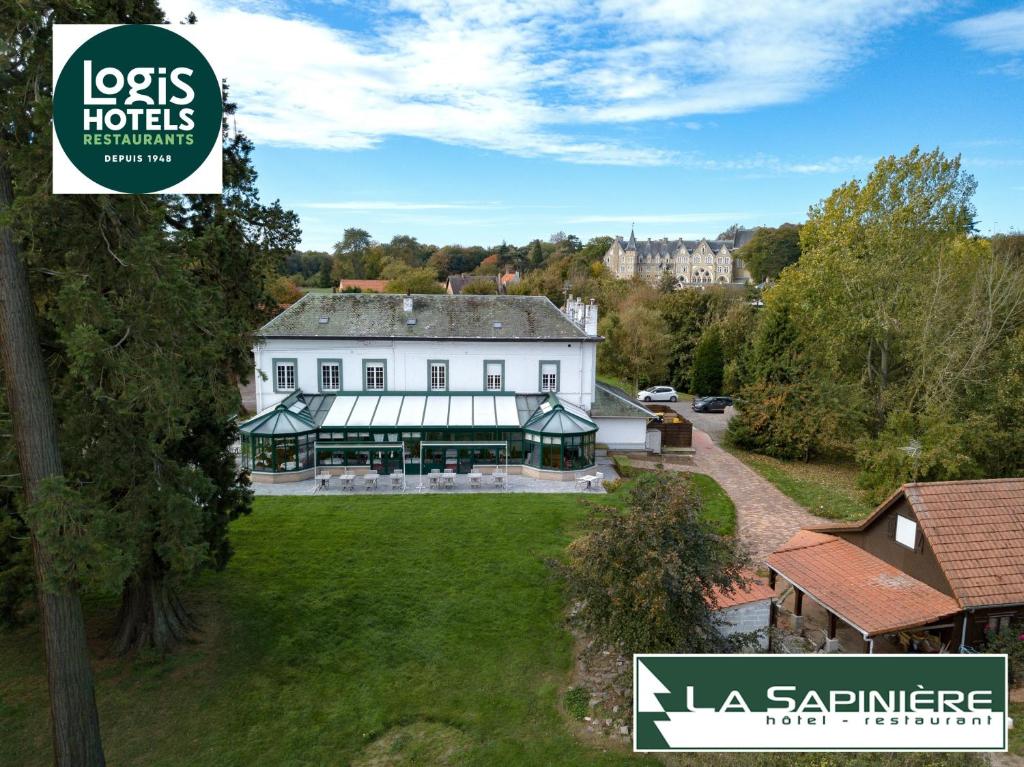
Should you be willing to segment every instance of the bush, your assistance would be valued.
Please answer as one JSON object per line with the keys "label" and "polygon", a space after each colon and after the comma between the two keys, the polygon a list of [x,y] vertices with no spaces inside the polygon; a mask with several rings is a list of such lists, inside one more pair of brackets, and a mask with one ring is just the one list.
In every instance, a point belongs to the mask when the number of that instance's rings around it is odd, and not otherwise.
{"label": "bush", "polygon": [[728,593],[743,582],[741,571],[745,561],[730,538],[718,535],[703,514],[702,497],[689,477],[673,473],[644,473],[637,478],[623,510],[607,506],[596,507],[591,517],[592,531],[570,544],[567,561],[561,568],[572,599],[578,606],[573,619],[598,642],[625,652],[717,652],[734,649],[733,643],[719,632],[718,620],[706,601],[716,587]]}
{"label": "bush", "polygon": [[1014,623],[1002,631],[986,632],[986,652],[998,654],[1005,653],[1008,657],[1008,666],[1009,682],[1012,687],[1024,683],[1024,619]]}
{"label": "bush", "polygon": [[589,709],[589,702],[590,696],[588,691],[584,688],[578,687],[570,688],[565,694],[564,699],[564,705],[567,712],[572,718],[579,721],[584,719]]}

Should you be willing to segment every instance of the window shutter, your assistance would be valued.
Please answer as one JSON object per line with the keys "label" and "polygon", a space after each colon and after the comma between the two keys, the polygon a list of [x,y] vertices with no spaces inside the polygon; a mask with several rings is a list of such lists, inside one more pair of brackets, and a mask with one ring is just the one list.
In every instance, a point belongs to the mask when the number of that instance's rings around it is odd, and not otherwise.
{"label": "window shutter", "polygon": [[895,539],[896,533],[896,529],[897,521],[895,513],[890,513],[887,524],[888,528],[888,537],[891,539]]}

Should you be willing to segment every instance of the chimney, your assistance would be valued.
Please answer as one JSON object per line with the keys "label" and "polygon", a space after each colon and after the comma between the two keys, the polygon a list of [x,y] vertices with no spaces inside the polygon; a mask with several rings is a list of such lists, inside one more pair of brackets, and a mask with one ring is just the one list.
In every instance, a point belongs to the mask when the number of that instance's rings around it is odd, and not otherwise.
{"label": "chimney", "polygon": [[403,308],[404,312],[408,313],[413,310],[413,300],[410,291],[403,299]]}
{"label": "chimney", "polygon": [[584,308],[584,330],[588,336],[598,336],[598,308],[595,299],[591,299],[589,303]]}

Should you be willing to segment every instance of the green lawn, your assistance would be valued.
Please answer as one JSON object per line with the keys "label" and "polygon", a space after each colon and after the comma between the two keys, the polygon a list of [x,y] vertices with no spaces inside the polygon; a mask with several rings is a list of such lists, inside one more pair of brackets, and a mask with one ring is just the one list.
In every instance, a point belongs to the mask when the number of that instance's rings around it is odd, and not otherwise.
{"label": "green lawn", "polygon": [[[572,668],[572,640],[564,628],[561,590],[544,561],[561,553],[586,511],[575,495],[489,495],[455,499],[439,496],[336,498],[259,498],[253,515],[231,526],[237,554],[225,573],[208,575],[193,591],[191,603],[200,605],[207,629],[199,642],[169,659],[132,664],[107,658],[98,662],[98,693],[109,763],[119,765],[262,765],[347,764],[356,760],[416,756],[425,764],[444,763],[442,753],[454,751],[449,763],[594,765],[655,762],[584,746],[570,734],[557,705]],[[0,765],[50,764],[44,679],[37,630],[28,628],[0,639]],[[113,605],[90,604],[92,632],[103,629]]]}
{"label": "green lawn", "polygon": [[855,483],[856,469],[851,466],[813,462],[785,461],[732,448],[727,448],[733,454],[772,483],[782,492],[817,516],[844,521],[861,519],[872,511],[873,507],[861,499]]}
{"label": "green lawn", "polygon": [[[166,658],[141,658],[132,662],[101,657],[95,662],[100,710],[110,765],[253,767],[264,765],[659,765],[659,760],[577,740],[559,707],[573,664],[571,636],[565,631],[563,594],[544,561],[559,554],[583,521],[586,506],[574,495],[489,494],[456,499],[440,496],[259,498],[253,515],[231,525],[236,555],[226,572],[206,575],[189,593],[206,627],[197,642]],[[0,765],[50,765],[45,681],[37,628],[0,634]],[[905,755],[893,758],[779,754],[756,756],[758,765],[974,765],[976,758]],[[115,606],[109,599],[86,605],[95,654],[101,656]],[[706,755],[669,763],[732,767],[753,763],[750,756]],[[725,506],[709,498],[708,509],[724,516]]]}

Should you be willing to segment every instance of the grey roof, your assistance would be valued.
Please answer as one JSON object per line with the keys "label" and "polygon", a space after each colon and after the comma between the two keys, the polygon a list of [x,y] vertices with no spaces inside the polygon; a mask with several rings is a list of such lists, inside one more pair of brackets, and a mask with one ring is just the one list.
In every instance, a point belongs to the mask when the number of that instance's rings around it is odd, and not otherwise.
{"label": "grey roof", "polygon": [[627,393],[616,387],[596,381],[595,390],[595,399],[590,412],[591,417],[627,417],[636,418],[641,417],[656,418],[656,414],[645,408],[630,397]]}
{"label": "grey roof", "polygon": [[[635,250],[639,257],[670,257],[681,251],[684,246],[687,252],[692,252],[703,240],[691,240],[663,238],[659,240],[637,240],[632,230],[628,242],[624,242],[621,236],[615,238],[625,250]],[[706,239],[713,252],[718,253],[724,246],[734,251],[750,241],[756,229],[738,229],[733,239]]]}
{"label": "grey roof", "polygon": [[537,411],[533,415],[523,426],[524,430],[535,433],[554,435],[570,435],[590,433],[597,431],[597,425],[584,415],[575,413],[568,409],[555,395],[551,395],[541,403]]}
{"label": "grey roof", "polygon": [[489,282],[494,284],[497,293],[505,293],[505,287],[498,275],[469,275],[461,274],[448,276],[447,285],[453,295],[458,295],[464,290],[466,286],[474,282]]}
{"label": "grey roof", "polygon": [[412,295],[412,311],[404,312],[403,303],[407,296],[390,294],[315,294],[309,293],[261,328],[256,335],[266,338],[373,338],[425,340],[437,339],[544,340],[600,340],[595,336],[589,336],[544,296],[462,295]]}

